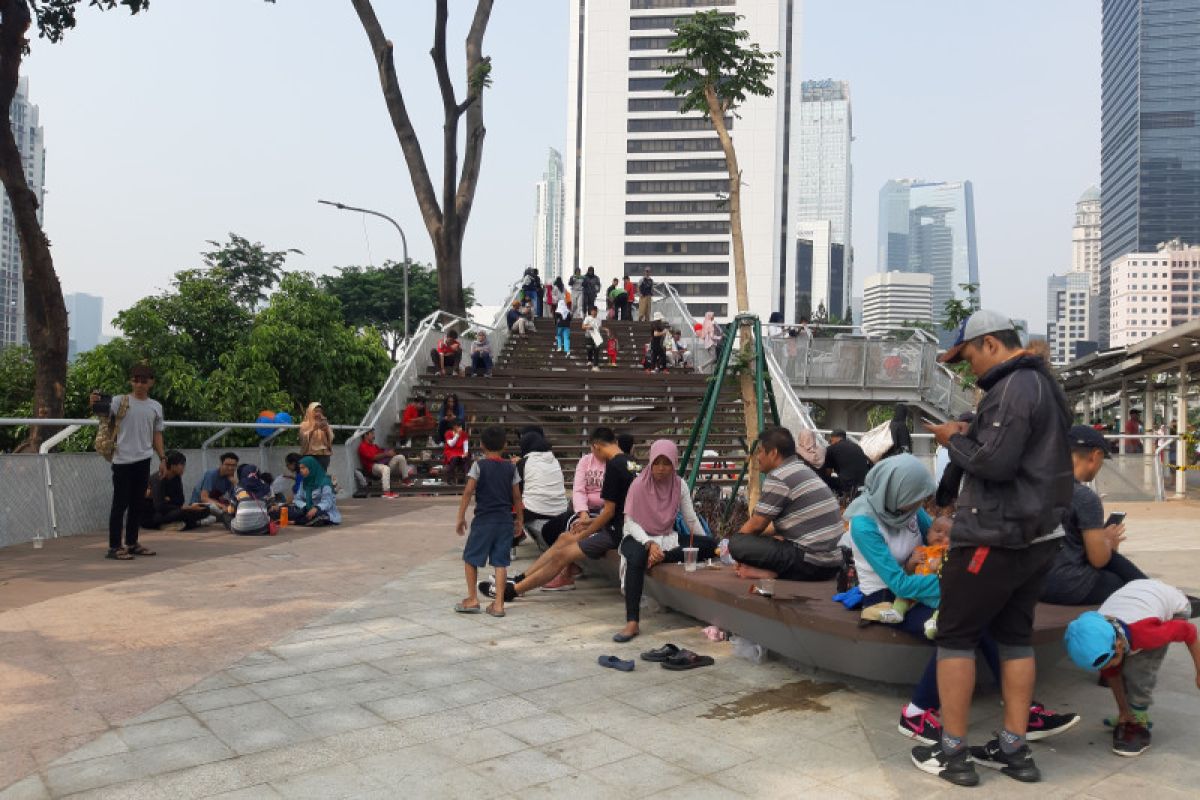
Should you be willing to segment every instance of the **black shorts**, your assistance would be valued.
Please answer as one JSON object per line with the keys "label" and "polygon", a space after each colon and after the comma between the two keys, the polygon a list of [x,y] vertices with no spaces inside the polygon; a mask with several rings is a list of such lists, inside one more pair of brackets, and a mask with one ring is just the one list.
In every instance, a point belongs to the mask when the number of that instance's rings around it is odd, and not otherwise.
{"label": "black shorts", "polygon": [[579,542],[579,547],[587,558],[596,560],[602,558],[610,551],[618,549],[622,537],[610,526],[606,526]]}
{"label": "black shorts", "polygon": [[984,555],[978,547],[959,547],[950,550],[941,569],[941,597],[936,642],[939,647],[948,650],[975,651],[985,630],[990,632],[997,643],[1013,647],[1025,647],[1031,644],[1035,608],[1046,576],[1061,546],[1061,538],[1019,549],[989,548]]}

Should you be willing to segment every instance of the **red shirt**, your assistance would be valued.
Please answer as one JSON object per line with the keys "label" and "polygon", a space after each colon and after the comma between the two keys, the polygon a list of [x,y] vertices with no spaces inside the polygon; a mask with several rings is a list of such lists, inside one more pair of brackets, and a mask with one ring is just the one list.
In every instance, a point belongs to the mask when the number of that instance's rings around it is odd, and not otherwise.
{"label": "red shirt", "polygon": [[468,433],[464,428],[457,433],[452,429],[446,431],[445,435],[444,456],[444,462],[449,463],[452,458],[459,457],[465,457],[468,449]]}
{"label": "red shirt", "polygon": [[358,455],[362,466],[365,472],[369,475],[371,474],[373,465],[378,462],[378,458],[386,452],[384,449],[374,444],[370,444],[364,440],[360,442],[358,449]]}
{"label": "red shirt", "polygon": [[401,422],[406,425],[421,417],[432,417],[427,408],[422,412],[415,403],[410,403],[405,408],[402,415]]}
{"label": "red shirt", "polygon": [[452,340],[444,337],[437,345],[437,352],[444,355],[457,353],[461,351],[461,344],[456,340]]}

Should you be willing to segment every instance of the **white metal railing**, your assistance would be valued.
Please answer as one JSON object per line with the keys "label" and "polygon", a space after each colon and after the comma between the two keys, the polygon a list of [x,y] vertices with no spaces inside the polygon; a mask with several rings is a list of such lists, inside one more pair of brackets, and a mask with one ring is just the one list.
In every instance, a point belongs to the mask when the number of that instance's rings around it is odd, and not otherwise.
{"label": "white metal railing", "polygon": [[711,372],[717,356],[715,349],[711,350],[703,346],[699,335],[695,329],[696,321],[691,314],[682,298],[670,283],[666,282],[655,283],[655,295],[653,301],[653,310],[662,314],[663,318],[671,327],[681,332],[681,338],[692,355],[694,369],[698,372],[707,374]]}

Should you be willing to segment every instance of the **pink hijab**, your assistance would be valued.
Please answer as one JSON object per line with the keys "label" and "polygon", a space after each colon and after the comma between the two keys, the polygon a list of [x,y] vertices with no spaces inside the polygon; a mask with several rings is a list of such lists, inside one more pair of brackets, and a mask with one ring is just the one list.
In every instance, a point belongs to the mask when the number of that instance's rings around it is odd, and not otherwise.
{"label": "pink hijab", "polygon": [[[680,479],[676,471],[678,467],[678,448],[671,440],[659,439],[652,444],[647,465],[633,482],[628,492],[625,505],[625,513],[636,522],[651,536],[665,536],[672,532],[681,501]],[[657,482],[652,475],[653,462],[660,456],[665,456],[672,464],[672,473],[666,478]]]}

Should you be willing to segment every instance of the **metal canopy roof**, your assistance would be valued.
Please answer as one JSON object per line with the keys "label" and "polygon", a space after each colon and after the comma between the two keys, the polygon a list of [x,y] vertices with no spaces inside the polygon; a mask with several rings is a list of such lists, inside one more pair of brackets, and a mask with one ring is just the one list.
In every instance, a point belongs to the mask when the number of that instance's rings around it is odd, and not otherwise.
{"label": "metal canopy roof", "polygon": [[1189,373],[1200,373],[1200,318],[1180,325],[1127,347],[1089,354],[1066,365],[1060,371],[1067,392],[1118,388],[1122,383],[1140,380],[1157,372],[1177,369],[1182,361],[1186,364]]}

